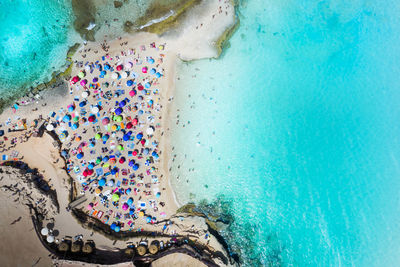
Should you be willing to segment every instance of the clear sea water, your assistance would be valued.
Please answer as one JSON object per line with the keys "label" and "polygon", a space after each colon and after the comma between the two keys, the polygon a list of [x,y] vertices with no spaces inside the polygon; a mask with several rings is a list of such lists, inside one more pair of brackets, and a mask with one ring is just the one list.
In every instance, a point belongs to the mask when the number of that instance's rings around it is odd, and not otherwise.
{"label": "clear sea water", "polygon": [[3,98],[20,93],[31,86],[36,86],[41,82],[51,80],[51,74],[58,71],[67,65],[65,59],[70,44],[72,46],[77,37],[72,30],[71,24],[74,18],[72,12],[70,0],[53,0],[49,1],[43,0],[0,0],[0,94]]}
{"label": "clear sea water", "polygon": [[352,1],[334,0],[319,1],[271,0],[247,0],[239,6],[240,25],[223,57],[217,60],[202,60],[180,65],[174,105],[173,140],[175,160],[171,160],[173,185],[178,191],[178,200],[182,203],[205,199],[232,215],[235,221],[224,233],[234,250],[239,250],[245,266],[400,266],[400,161],[400,16],[400,2],[387,0]]}

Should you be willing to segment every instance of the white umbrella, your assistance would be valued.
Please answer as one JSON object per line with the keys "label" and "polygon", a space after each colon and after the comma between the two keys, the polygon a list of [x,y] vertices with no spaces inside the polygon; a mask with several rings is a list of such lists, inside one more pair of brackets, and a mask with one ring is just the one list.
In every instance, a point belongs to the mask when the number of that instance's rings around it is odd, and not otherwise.
{"label": "white umbrella", "polygon": [[99,112],[99,108],[97,106],[93,106],[91,110],[93,113],[98,113]]}
{"label": "white umbrella", "polygon": [[48,125],[47,123],[46,130],[49,131],[53,131],[54,130],[54,126],[50,123]]}
{"label": "white umbrella", "polygon": [[119,75],[118,73],[114,72],[112,75],[112,79],[118,79]]}
{"label": "white umbrella", "polygon": [[47,240],[48,243],[53,243],[54,241],[54,236],[49,235],[46,240]]}
{"label": "white umbrella", "polygon": [[125,63],[124,67],[125,65],[125,69],[129,69],[133,67],[133,63],[132,62],[129,62]]}
{"label": "white umbrella", "polygon": [[126,72],[122,72],[121,75],[122,78],[125,79],[128,77],[128,73]]}
{"label": "white umbrella", "polygon": [[89,94],[87,93],[89,92],[86,91],[82,92],[81,96],[84,98],[87,98]]}
{"label": "white umbrella", "polygon": [[89,72],[90,70],[90,66],[88,65],[85,66],[85,71]]}
{"label": "white umbrella", "polygon": [[153,127],[148,127],[150,128],[147,128],[146,132],[149,136],[150,135],[154,133],[154,128]]}
{"label": "white umbrella", "polygon": [[49,231],[45,226],[43,229],[42,227],[41,234],[44,236],[48,235]]}

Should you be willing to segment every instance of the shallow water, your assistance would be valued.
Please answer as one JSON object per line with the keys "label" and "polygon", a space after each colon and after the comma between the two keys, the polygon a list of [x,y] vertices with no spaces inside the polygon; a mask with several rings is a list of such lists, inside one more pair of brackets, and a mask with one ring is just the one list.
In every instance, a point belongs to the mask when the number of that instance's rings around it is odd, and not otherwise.
{"label": "shallow water", "polygon": [[0,94],[3,98],[17,94],[22,91],[27,87],[34,86],[41,82],[51,79],[51,74],[64,66],[67,51],[76,39],[76,37],[71,30],[72,29],[73,15],[69,1],[60,0],[48,1],[41,0],[23,1],[1,0],[0,5]]}
{"label": "shallow water", "polygon": [[301,266],[397,266],[399,261],[400,235],[399,194],[400,190],[399,145],[400,54],[399,47],[399,3],[394,1],[294,1],[252,0],[244,1],[240,9],[241,26],[230,42],[230,47],[220,60],[204,60],[182,65],[178,70],[179,76],[175,97],[172,141],[176,158],[172,163],[173,186],[177,189],[179,202],[207,200],[211,203],[221,196],[225,209],[235,220],[231,228],[225,233],[234,249],[241,249],[244,265]]}

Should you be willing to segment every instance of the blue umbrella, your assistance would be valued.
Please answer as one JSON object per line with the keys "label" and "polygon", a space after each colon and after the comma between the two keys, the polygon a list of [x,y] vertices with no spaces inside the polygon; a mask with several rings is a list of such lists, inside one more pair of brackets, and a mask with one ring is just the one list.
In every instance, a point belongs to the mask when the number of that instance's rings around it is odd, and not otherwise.
{"label": "blue umbrella", "polygon": [[129,134],[125,134],[123,137],[124,142],[125,141],[128,141],[130,139],[130,135]]}
{"label": "blue umbrella", "polygon": [[124,110],[120,107],[116,109],[115,112],[117,115],[120,115],[123,111]]}
{"label": "blue umbrella", "polygon": [[127,86],[132,86],[133,85],[133,81],[132,80],[128,80],[126,83]]}
{"label": "blue umbrella", "polygon": [[156,71],[153,67],[150,71],[150,74],[154,75],[155,73],[156,75]]}
{"label": "blue umbrella", "polygon": [[131,216],[134,215],[134,210],[132,208],[129,212],[129,213]]}
{"label": "blue umbrella", "polygon": [[83,107],[87,104],[86,101],[83,101],[78,104],[80,105],[78,106]]}
{"label": "blue umbrella", "polygon": [[134,166],[132,167],[134,171],[138,170],[139,166],[139,164],[135,163],[137,164],[132,165]]}
{"label": "blue umbrella", "polygon": [[94,164],[92,163],[91,162],[88,166],[88,169],[93,169],[94,168]]}
{"label": "blue umbrella", "polygon": [[119,107],[121,107],[121,108],[125,106],[126,105],[126,101],[125,100],[121,100],[123,101],[119,102]]}
{"label": "blue umbrella", "polygon": [[162,76],[161,73],[157,72],[156,75],[157,78],[160,78]]}
{"label": "blue umbrella", "polygon": [[103,136],[102,139],[104,143],[109,139],[109,135],[107,134]]}
{"label": "blue umbrella", "polygon": [[68,107],[68,111],[70,112],[74,111],[74,107],[72,105]]}
{"label": "blue umbrella", "polygon": [[149,154],[149,149],[147,148],[145,148],[143,152],[146,156],[147,155]]}
{"label": "blue umbrella", "polygon": [[145,88],[150,88],[151,85],[150,82],[146,82],[148,83],[145,83]]}
{"label": "blue umbrella", "polygon": [[130,160],[128,165],[131,167],[133,167],[135,163],[135,161],[134,160]]}
{"label": "blue umbrella", "polygon": [[104,156],[102,160],[104,161],[102,162],[106,162],[110,159],[109,158],[108,156]]}
{"label": "blue umbrella", "polygon": [[106,180],[107,179],[103,178],[99,180],[98,185],[100,186],[104,186],[106,184]]}
{"label": "blue umbrella", "polygon": [[136,136],[137,139],[140,140],[143,138],[143,134],[142,133],[138,133]]}
{"label": "blue umbrella", "polygon": [[153,157],[157,159],[159,158],[159,155],[154,151],[153,150],[152,155]]}
{"label": "blue umbrella", "polygon": [[67,116],[66,114],[63,118],[63,122],[67,123],[68,122],[71,120],[71,116],[67,114]]}
{"label": "blue umbrella", "polygon": [[114,175],[117,173],[117,168],[116,170],[115,168],[111,170],[111,174]]}
{"label": "blue umbrella", "polygon": [[61,152],[61,156],[66,157],[67,157],[67,153],[68,154],[66,150],[62,150]]}
{"label": "blue umbrella", "polygon": [[106,74],[106,70],[105,72],[104,70],[100,72],[101,77],[102,76],[105,76]]}
{"label": "blue umbrella", "polygon": [[151,64],[153,64],[155,62],[153,58],[151,58],[147,61]]}
{"label": "blue umbrella", "polygon": [[111,67],[109,66],[111,65],[105,64],[104,67],[105,70],[110,70]]}
{"label": "blue umbrella", "polygon": [[148,216],[147,218],[146,216],[146,222],[149,223],[150,223],[152,218],[150,217],[152,216]]}
{"label": "blue umbrella", "polygon": [[116,226],[115,228],[115,232],[119,232],[120,230],[120,226]]}
{"label": "blue umbrella", "polygon": [[[133,204],[133,199],[131,198],[129,198],[127,202],[127,203],[129,206]],[[129,188],[128,190],[130,190]]]}
{"label": "blue umbrella", "polygon": [[78,159],[82,159],[84,154],[81,152],[82,153],[78,153],[77,156]]}
{"label": "blue umbrella", "polygon": [[115,230],[116,226],[115,222],[114,224],[113,222],[110,226],[111,229],[114,230]]}

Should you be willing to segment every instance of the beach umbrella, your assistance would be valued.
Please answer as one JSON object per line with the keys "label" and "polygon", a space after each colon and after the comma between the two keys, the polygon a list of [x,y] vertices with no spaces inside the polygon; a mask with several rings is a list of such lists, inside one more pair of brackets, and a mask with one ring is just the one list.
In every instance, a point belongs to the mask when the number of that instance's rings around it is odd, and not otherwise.
{"label": "beach umbrella", "polygon": [[120,230],[120,226],[116,226],[115,228],[115,232],[119,232]]}
{"label": "beach umbrella", "polygon": [[102,119],[102,124],[105,125],[109,124],[110,123],[110,119],[107,117],[106,117]]}
{"label": "beach umbrella", "polygon": [[80,117],[76,116],[72,119],[73,121],[74,122],[78,123],[79,122],[79,118]]}
{"label": "beach umbrella", "polygon": [[112,131],[116,131],[118,128],[119,127],[115,124],[113,125],[112,125],[111,129]]}
{"label": "beach umbrella", "polygon": [[126,161],[125,157],[121,157],[119,160],[119,163],[122,164]]}
{"label": "beach umbrella", "polygon": [[115,182],[114,179],[113,179],[109,180],[110,181],[106,184],[110,187],[112,187],[113,186]]}
{"label": "beach umbrella", "polygon": [[142,73],[147,73],[148,68],[147,67],[143,67],[142,69]]}
{"label": "beach umbrella", "polygon": [[118,107],[115,111],[116,114],[119,115],[123,112],[123,109],[120,107]]}
{"label": "beach umbrella", "polygon": [[70,112],[74,111],[75,107],[73,105],[69,105],[68,108],[68,112]]}
{"label": "beach umbrella", "polygon": [[77,154],[77,157],[78,159],[82,159],[84,155],[81,151],[80,153]]}
{"label": "beach umbrella", "polygon": [[142,133],[138,133],[136,136],[137,139],[140,140],[143,138],[143,134]]}
{"label": "beach umbrella", "polygon": [[67,157],[68,153],[66,150],[62,150],[61,152],[61,156],[65,158]]}
{"label": "beach umbrella", "polygon": [[90,169],[90,170],[94,168],[94,164],[93,163],[89,163],[88,165],[88,169]]}
{"label": "beach umbrella", "polygon": [[100,76],[103,76],[103,78],[106,74],[106,70],[105,72],[104,70],[100,72]]}
{"label": "beach umbrella", "polygon": [[152,64],[156,61],[152,58],[149,58],[148,61],[148,63]]}
{"label": "beach umbrella", "polygon": [[123,69],[123,65],[118,65],[116,68],[117,71],[121,71]]}
{"label": "beach umbrella", "polygon": [[156,75],[156,70],[157,69],[153,68],[150,70],[150,74],[154,75],[155,73]]}
{"label": "beach umbrella", "polygon": [[58,246],[58,250],[61,252],[65,252],[69,250],[69,244],[65,242],[61,242]]}
{"label": "beach umbrella", "polygon": [[121,108],[125,106],[126,105],[126,101],[124,100],[123,100],[119,102],[119,107]]}
{"label": "beach umbrella", "polygon": [[123,118],[121,115],[117,115],[119,116],[116,116],[116,121],[118,122],[122,122]]}
{"label": "beach umbrella", "polygon": [[135,171],[139,169],[139,164],[135,163],[132,168],[133,168],[134,172]]}
{"label": "beach umbrella", "polygon": [[99,110],[98,106],[93,106],[91,110],[93,114],[94,113],[98,113],[99,111]]}
{"label": "beach umbrella", "polygon": [[113,222],[110,226],[111,230],[115,230],[116,226],[115,222],[114,224]]}
{"label": "beach umbrella", "polygon": [[146,254],[147,250],[145,246],[143,245],[139,245],[137,248],[137,252],[139,256],[144,256]]}
{"label": "beach umbrella", "polygon": [[129,213],[131,216],[134,215],[134,210],[132,209],[130,209]]}
{"label": "beach umbrella", "polygon": [[82,101],[79,103],[79,107],[83,107],[88,103],[86,101]]}
{"label": "beach umbrella", "polygon": [[111,68],[112,67],[108,64],[105,64],[104,67],[105,70],[110,70]]}
{"label": "beach umbrella", "polygon": [[132,62],[128,62],[126,63],[125,64],[125,69],[129,69],[133,67],[133,63]]}
{"label": "beach umbrella", "polygon": [[109,157],[108,156],[104,156],[102,160],[104,161],[102,162],[108,162],[109,161]]}
{"label": "beach umbrella", "polygon": [[131,90],[129,93],[130,96],[132,97],[136,95],[136,91],[135,90]]}
{"label": "beach umbrella", "polygon": [[92,169],[88,169],[87,171],[89,176],[93,174],[94,172],[94,170]]}
{"label": "beach umbrella", "polygon": [[93,83],[97,83],[98,82],[98,78],[96,77],[95,76],[92,80]]}
{"label": "beach umbrella", "polygon": [[96,118],[95,115],[94,116],[93,114],[89,116],[88,121],[90,122],[94,122]]}
{"label": "beach umbrella", "polygon": [[99,133],[98,132],[95,136],[96,141],[97,140],[101,138],[101,134]]}
{"label": "beach umbrella", "polygon": [[[131,192],[131,189],[129,188],[127,189],[126,189],[125,193],[128,194],[132,193]],[[128,204],[130,205],[132,205],[132,203],[129,204],[129,201]]]}
{"label": "beach umbrella", "polygon": [[[130,206],[133,204],[133,198],[130,198],[128,199],[127,204]],[[131,192],[129,191],[128,195]],[[128,190],[128,189],[127,189]],[[129,189],[130,190],[130,189]]]}
{"label": "beach umbrella", "polygon": [[81,70],[78,74],[78,77],[82,79],[84,76],[85,78],[85,73],[82,71]]}
{"label": "beach umbrella", "polygon": [[118,145],[117,148],[119,151],[123,151],[124,149],[125,148],[121,145]]}
{"label": "beach umbrella", "polygon": [[140,142],[143,146],[145,145],[146,141],[145,139],[141,139]]}
{"label": "beach umbrella", "polygon": [[43,229],[42,227],[41,233],[43,236],[47,236],[49,232],[48,228],[44,227]]}
{"label": "beach umbrella", "polygon": [[159,154],[158,156],[157,152],[153,151],[152,154],[153,157],[157,159],[159,158]]}
{"label": "beach umbrella", "polygon": [[95,192],[96,194],[100,194],[102,189],[100,188],[102,187],[97,187],[99,188],[96,188]]}
{"label": "beach umbrella", "polygon": [[132,122],[128,122],[126,125],[127,130],[128,129],[131,129],[133,126]]}
{"label": "beach umbrella", "polygon": [[121,73],[121,78],[126,79],[128,77],[128,73],[124,71],[124,72]]}
{"label": "beach umbrella", "polygon": [[140,91],[142,91],[144,88],[142,84],[138,84],[137,90],[138,89]]}
{"label": "beach umbrella", "polygon": [[80,79],[78,76],[74,76],[71,80],[71,84],[73,84],[77,83]]}
{"label": "beach umbrella", "polygon": [[160,78],[162,76],[161,73],[157,72],[156,75],[157,78]]}
{"label": "beach umbrella", "polygon": [[129,207],[127,203],[125,203],[122,205],[122,209],[126,211]]}
{"label": "beach umbrella", "polygon": [[113,73],[112,74],[111,78],[114,79],[114,80],[119,78],[119,74],[115,72]]}
{"label": "beach umbrella", "polygon": [[82,174],[85,178],[86,177],[89,175],[88,170],[84,170]]}
{"label": "beach umbrella", "polygon": [[132,123],[135,127],[138,123],[138,120],[139,119],[135,118],[132,120]]}
{"label": "beach umbrella", "polygon": [[125,134],[123,137],[123,141],[127,141],[130,140],[130,135],[129,134]]}
{"label": "beach umbrella", "polygon": [[128,164],[130,167],[133,167],[135,163],[135,161],[134,160],[130,160]]}
{"label": "beach umbrella", "polygon": [[154,133],[154,128],[153,127],[148,127],[150,128],[147,128],[146,132],[149,136],[150,135]]}
{"label": "beach umbrella", "polygon": [[158,193],[157,191],[156,196],[158,199],[161,195],[161,193],[159,192]]}
{"label": "beach umbrella", "polygon": [[143,151],[144,154],[147,155],[149,154],[149,149],[147,148],[146,147]]}
{"label": "beach umbrella", "polygon": [[80,252],[81,248],[81,243],[78,241],[77,241],[73,243],[71,247],[71,252],[74,253]]}
{"label": "beach umbrella", "polygon": [[104,186],[106,183],[106,179],[105,178],[101,178],[98,183],[99,186]]}
{"label": "beach umbrella", "polygon": [[47,123],[46,130],[49,131],[53,131],[54,130],[54,126],[50,123],[48,125]]}
{"label": "beach umbrella", "polygon": [[132,153],[133,156],[137,156],[138,152],[138,150],[134,150]]}
{"label": "beach umbrella", "polygon": [[48,238],[46,239],[48,243],[53,243],[54,241],[54,236],[50,235],[46,237]]}
{"label": "beach umbrella", "polygon": [[92,243],[86,242],[82,249],[82,252],[88,254],[92,253],[93,251],[93,245],[90,244]]}
{"label": "beach umbrella", "polygon": [[151,86],[150,82],[146,82],[145,84],[145,88],[147,88],[147,89],[151,87]]}
{"label": "beach umbrella", "polygon": [[63,122],[67,123],[68,122],[71,120],[71,115],[68,114],[63,117]]}
{"label": "beach umbrella", "polygon": [[115,202],[119,200],[119,195],[116,193],[115,192],[112,196],[112,201],[113,201]]}
{"label": "beach umbrella", "polygon": [[133,85],[133,81],[132,80],[128,80],[126,83],[127,86],[132,86]]}
{"label": "beach umbrella", "polygon": [[104,143],[107,142],[108,138],[109,140],[109,136],[110,135],[106,134],[102,137],[102,139]]}
{"label": "beach umbrella", "polygon": [[79,126],[80,125],[76,123],[74,124],[70,127],[74,130],[76,130]]}
{"label": "beach umbrella", "polygon": [[92,204],[94,203],[89,203],[87,207],[88,210],[92,210],[94,205]]}
{"label": "beach umbrella", "polygon": [[144,211],[140,211],[139,213],[139,217],[143,217],[145,215]]}
{"label": "beach umbrella", "polygon": [[87,84],[87,80],[85,79],[84,79],[80,81],[80,85],[83,86],[85,86]]}
{"label": "beach umbrella", "polygon": [[100,164],[102,162],[102,158],[100,157],[99,156],[96,160],[96,164]]}

